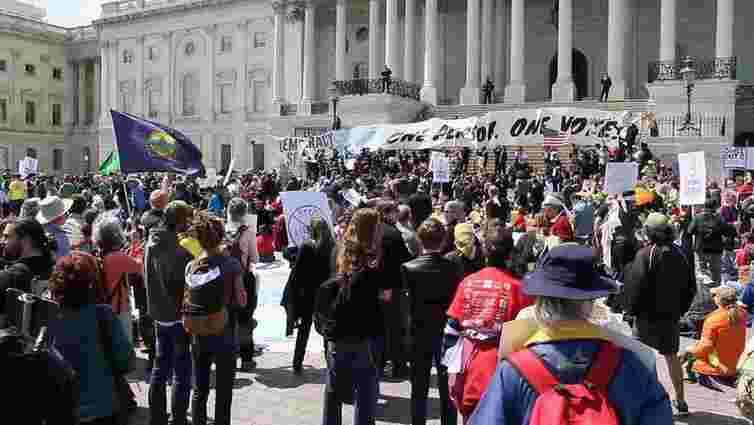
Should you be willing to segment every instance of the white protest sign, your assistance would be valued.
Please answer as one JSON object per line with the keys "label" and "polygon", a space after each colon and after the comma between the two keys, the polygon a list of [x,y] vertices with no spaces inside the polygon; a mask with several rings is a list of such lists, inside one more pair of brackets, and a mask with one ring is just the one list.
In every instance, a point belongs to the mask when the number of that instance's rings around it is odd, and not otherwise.
{"label": "white protest sign", "polygon": [[627,163],[623,162],[610,162],[606,164],[605,179],[605,192],[610,195],[621,194],[627,191],[633,190],[638,180],[638,163],[632,162]]}
{"label": "white protest sign", "polygon": [[37,174],[38,170],[38,163],[37,159],[26,156],[23,160],[19,160],[18,173],[24,178],[30,174]]}
{"label": "white protest sign", "polygon": [[678,154],[680,181],[680,205],[701,205],[705,203],[706,199],[706,167],[705,163],[704,152],[695,152]]}
{"label": "white protest sign", "polygon": [[234,168],[235,162],[235,158],[232,158],[232,159],[229,165],[229,168],[223,181],[223,186],[227,186],[229,180],[232,174]]}
{"label": "white protest sign", "polygon": [[294,191],[288,192],[281,192],[280,196],[283,206],[289,242],[289,246],[300,246],[302,243],[310,238],[310,223],[313,217],[322,217],[327,221],[331,230],[333,229],[332,214],[327,198],[324,192]]}
{"label": "white protest sign", "polygon": [[432,156],[431,163],[431,170],[433,174],[433,183],[446,183],[450,182],[450,171],[449,160],[446,156],[442,154],[437,153]]}
{"label": "white protest sign", "polygon": [[203,179],[199,179],[198,182],[201,188],[203,189],[216,186],[219,179],[217,172],[215,168],[210,168],[206,170],[206,177]]}

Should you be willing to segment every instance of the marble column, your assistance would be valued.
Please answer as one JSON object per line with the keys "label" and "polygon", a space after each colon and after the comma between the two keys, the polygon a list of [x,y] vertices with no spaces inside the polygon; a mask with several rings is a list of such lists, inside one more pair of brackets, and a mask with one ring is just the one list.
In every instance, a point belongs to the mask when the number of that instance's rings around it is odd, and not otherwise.
{"label": "marble column", "polygon": [[481,99],[480,90],[480,53],[481,49],[480,40],[480,0],[467,0],[467,49],[466,72],[466,85],[461,89],[460,98],[460,104],[479,104]]}
{"label": "marble column", "polygon": [[77,65],[78,89],[78,125],[81,126],[90,125],[91,123],[87,121],[86,108],[87,91],[86,88],[86,67],[89,61],[79,61]]}
{"label": "marble column", "polygon": [[404,65],[403,78],[408,82],[413,82],[417,80],[416,71],[416,0],[405,0],[405,19],[404,42]]}
{"label": "marble column", "polygon": [[368,71],[370,80],[379,78],[382,71],[383,63],[380,58],[380,53],[381,33],[380,28],[381,22],[380,18],[381,10],[381,0],[369,0],[369,41],[368,52],[369,56]]}
{"label": "marble column", "polygon": [[147,117],[147,108],[145,104],[144,85],[144,64],[146,55],[145,54],[144,42],[145,40],[144,36],[139,36],[137,39],[137,43],[135,51],[134,59],[136,63],[137,70],[136,74],[134,101],[134,114],[144,116],[142,117]]}
{"label": "marble column", "polygon": [[[676,59],[676,0],[661,0],[660,17],[660,47],[659,60],[662,62],[674,63]],[[672,72],[668,66],[668,72]]]}
{"label": "marble column", "polygon": [[480,86],[482,88],[487,78],[493,79],[495,66],[495,50],[503,50],[499,45],[497,49],[493,46],[494,38],[495,6],[495,0],[482,0],[481,24],[481,59]]}
{"label": "marble column", "polygon": [[[76,94],[75,64],[71,61],[67,59],[63,73],[64,87],[64,97],[65,103],[63,106],[63,122],[65,130],[68,134],[71,130],[75,121],[75,111],[76,106],[75,102]],[[9,109],[10,105],[7,106]]]}
{"label": "marble column", "polygon": [[316,6],[312,1],[305,2],[304,31],[304,64],[303,87],[303,92],[301,106],[303,115],[311,115],[311,106],[316,97],[316,67],[317,63],[316,56],[316,37],[315,28]]}
{"label": "marble column", "polygon": [[94,115],[93,119],[94,121],[98,120],[102,113],[101,106],[101,96],[102,88],[101,90],[102,72],[101,67],[102,60],[100,56],[94,58],[93,63],[94,67],[93,84],[93,96],[92,94],[94,105]]}
{"label": "marble column", "polygon": [[[110,60],[110,44],[107,40],[100,43],[100,58],[102,65],[101,74],[99,75],[101,91],[100,96],[99,118],[100,122],[100,127],[105,127],[107,122],[109,119],[109,97],[110,93],[109,88],[109,80],[112,66]],[[76,66],[74,62],[74,70]]]}
{"label": "marble column", "polygon": [[423,86],[421,90],[421,100],[430,104],[436,105],[438,101],[438,95],[437,82],[439,38],[438,29],[439,19],[438,0],[426,0],[425,7],[425,37],[424,60],[424,79]]}
{"label": "marble column", "polygon": [[346,54],[347,32],[347,23],[348,9],[346,0],[337,0],[336,7],[336,23],[335,62],[335,79],[339,81],[349,80],[348,70],[346,66]]}
{"label": "marble column", "polygon": [[575,85],[573,81],[572,69],[573,57],[572,53],[573,49],[573,0],[559,0],[558,19],[558,42],[557,65],[557,78],[555,83],[552,88],[552,102],[571,102],[575,99],[576,93]]}
{"label": "marble column", "polygon": [[505,103],[524,103],[526,94],[525,63],[525,0],[511,0],[511,17],[510,24],[511,28],[510,41],[510,79],[505,91]]}
{"label": "marble column", "polygon": [[275,105],[284,103],[283,95],[284,85],[284,32],[285,20],[284,16],[285,10],[285,5],[281,2],[273,2],[272,5],[274,13],[273,48],[273,67],[272,90],[272,101]]}
{"label": "marble column", "polygon": [[735,66],[731,69],[729,59],[734,56],[733,49],[734,4],[734,0],[717,0],[716,38],[716,46],[715,55],[717,59],[716,70],[718,76],[724,78],[730,78],[734,77]]}
{"label": "marble column", "polygon": [[495,17],[495,35],[493,43],[495,52],[494,81],[496,88],[496,95],[502,98],[504,95],[506,76],[506,46],[508,39],[507,13],[506,0],[496,0]]}
{"label": "marble column", "polygon": [[608,33],[608,44],[607,73],[612,82],[612,86],[609,93],[609,100],[621,100],[625,98],[627,94],[626,79],[626,73],[627,69],[625,65],[626,51],[626,41],[628,37],[628,13],[627,0],[609,0]]}
{"label": "marble column", "polygon": [[[163,119],[168,122],[172,122],[174,115],[174,110],[176,95],[175,97],[176,77],[176,73],[173,59],[169,60],[168,73],[168,78],[164,85],[166,93],[163,102],[167,103],[162,111],[165,116]],[[168,58],[173,58],[175,54],[175,45],[172,32],[167,32],[162,34],[163,40],[167,41],[168,47]]]}
{"label": "marble column", "polygon": [[238,90],[238,106],[236,114],[236,121],[245,121],[247,114],[248,91],[249,87],[248,79],[247,64],[249,53],[248,43],[249,39],[249,22],[245,20],[237,24],[237,38],[239,41],[239,49],[241,53],[241,59],[238,65],[237,79],[236,83],[240,90]]}
{"label": "marble column", "polygon": [[392,78],[402,78],[402,70],[400,67],[400,56],[402,52],[400,46],[400,28],[398,0],[386,0],[386,21],[385,44],[385,63],[392,71]]}

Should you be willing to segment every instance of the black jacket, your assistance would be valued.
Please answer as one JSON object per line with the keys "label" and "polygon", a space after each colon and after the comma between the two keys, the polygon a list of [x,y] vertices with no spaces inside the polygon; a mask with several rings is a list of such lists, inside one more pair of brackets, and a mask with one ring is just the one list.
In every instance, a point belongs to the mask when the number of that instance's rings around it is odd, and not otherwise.
{"label": "black jacket", "polygon": [[403,283],[409,292],[411,319],[414,328],[424,328],[432,326],[440,330],[444,328],[447,310],[452,301],[458,286],[463,278],[461,271],[456,264],[437,253],[426,254],[402,265]]}
{"label": "black jacket", "polygon": [[671,242],[663,245],[650,245],[639,250],[634,260],[626,269],[624,291],[627,304],[627,312],[638,317],[644,317],[655,320],[679,320],[689,309],[696,293],[697,287],[696,280],[686,254]]}
{"label": "black jacket", "polygon": [[481,247],[479,243],[475,242],[477,245],[477,256],[473,259],[469,259],[457,250],[455,250],[445,255],[445,258],[455,264],[460,271],[463,278],[479,271],[484,267],[484,261],[481,252]]}
{"label": "black jacket", "polygon": [[299,249],[295,264],[290,273],[280,305],[286,309],[287,319],[286,335],[291,335],[292,331],[299,319],[308,320],[312,317],[317,290],[321,284],[334,275],[334,247],[318,249],[312,240],[303,243]]}
{"label": "black jacket", "polygon": [[[380,312],[378,299],[379,285],[382,279],[381,274],[378,270],[367,269],[355,272],[351,277],[350,285],[340,290],[336,300],[335,314],[336,326],[334,341],[357,342],[383,334],[383,320]],[[341,279],[340,275],[331,279]]]}
{"label": "black jacket", "polygon": [[397,289],[402,288],[401,273],[401,265],[406,262],[411,260],[412,257],[399,230],[393,225],[383,223],[383,234],[382,245],[383,255],[382,264],[380,268],[381,289]]}
{"label": "black jacket", "polygon": [[733,226],[725,222],[717,212],[706,210],[704,212],[694,217],[691,222],[687,230],[688,234],[695,236],[694,247],[694,251],[698,253],[722,253],[724,248],[723,237],[736,237],[736,231]]}

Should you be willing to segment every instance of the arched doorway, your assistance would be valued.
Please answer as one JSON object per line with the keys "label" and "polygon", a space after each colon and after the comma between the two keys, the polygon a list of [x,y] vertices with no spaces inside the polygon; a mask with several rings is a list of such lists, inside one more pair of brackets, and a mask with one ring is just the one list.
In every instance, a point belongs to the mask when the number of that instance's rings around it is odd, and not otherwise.
{"label": "arched doorway", "polygon": [[[576,100],[582,100],[588,96],[588,87],[589,83],[588,68],[588,61],[585,55],[580,51],[576,49],[572,49],[572,73],[573,79],[576,89]],[[549,74],[549,86],[548,91],[550,99],[552,96],[552,86],[555,82],[557,77],[557,52],[550,61]]]}

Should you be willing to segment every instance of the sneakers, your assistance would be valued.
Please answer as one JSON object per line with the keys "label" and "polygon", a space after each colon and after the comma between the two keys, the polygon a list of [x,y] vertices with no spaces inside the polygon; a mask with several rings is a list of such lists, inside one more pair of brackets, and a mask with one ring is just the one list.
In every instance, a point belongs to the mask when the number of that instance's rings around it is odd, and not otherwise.
{"label": "sneakers", "polygon": [[672,404],[675,412],[674,412],[676,416],[679,416],[684,417],[689,415],[688,404],[684,401],[674,400]]}

